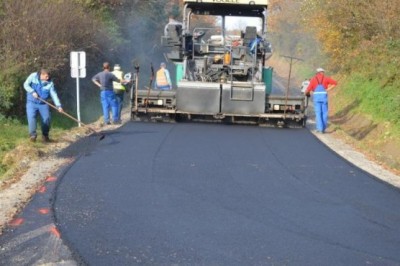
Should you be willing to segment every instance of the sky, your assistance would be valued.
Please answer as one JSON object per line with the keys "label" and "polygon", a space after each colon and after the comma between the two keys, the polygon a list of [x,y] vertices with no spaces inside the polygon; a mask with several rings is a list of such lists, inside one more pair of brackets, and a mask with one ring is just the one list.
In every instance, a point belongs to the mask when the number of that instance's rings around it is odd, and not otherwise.
{"label": "sky", "polygon": [[242,30],[244,30],[246,26],[256,26],[257,28],[257,30],[261,30],[261,26],[262,20],[259,18],[238,17],[226,17],[226,27],[229,29],[235,29],[239,28]]}

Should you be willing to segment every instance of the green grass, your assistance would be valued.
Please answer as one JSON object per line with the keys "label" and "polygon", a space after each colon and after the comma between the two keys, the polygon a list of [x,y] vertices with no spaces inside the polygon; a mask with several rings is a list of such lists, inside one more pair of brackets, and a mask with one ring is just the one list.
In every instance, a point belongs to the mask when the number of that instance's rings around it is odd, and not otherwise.
{"label": "green grass", "polygon": [[[4,116],[0,116],[0,181],[2,177],[12,166],[5,163],[3,159],[7,153],[14,149],[19,145],[32,145],[29,141],[28,127],[26,122],[15,119],[5,118]],[[50,136],[57,136],[61,134],[72,127],[76,126],[76,123],[72,122],[62,115],[52,111],[52,127],[50,132]],[[38,135],[42,134],[41,133],[40,128],[40,124],[38,122]],[[40,145],[40,143],[36,143],[35,145]]]}
{"label": "green grass", "polygon": [[[3,161],[6,154],[21,145],[26,145],[27,149],[29,148],[40,149],[43,145],[40,141],[34,144],[29,141],[28,125],[25,117],[18,119],[7,118],[0,114],[0,181],[6,172],[13,166]],[[57,139],[66,131],[77,126],[77,122],[54,110],[51,110],[51,116],[52,118],[50,134],[50,138]],[[81,114],[82,122],[87,124],[97,120],[101,114],[101,105],[97,98],[90,103],[86,102],[85,106],[81,110]],[[41,132],[39,116],[37,120],[38,122],[37,133],[40,138]],[[70,110],[69,110],[64,110],[74,117],[77,115]]]}
{"label": "green grass", "polygon": [[301,81],[312,78],[315,74],[315,70],[310,68],[310,67],[304,64],[297,64],[299,65],[294,68],[296,70],[296,74],[299,78],[300,76]]}
{"label": "green grass", "polygon": [[20,121],[13,119],[7,119],[1,116],[0,119],[0,177],[8,170],[9,166],[4,164],[3,163],[3,159],[7,152],[13,149],[25,139],[27,139],[27,126],[23,125]]}
{"label": "green grass", "polygon": [[390,136],[391,138],[400,140],[400,85],[397,85],[396,82],[390,83],[382,82],[382,77],[378,76],[375,78],[368,78],[362,74],[354,74],[341,82],[336,90],[338,92],[332,102],[335,106],[335,113],[340,114],[344,112],[351,114],[361,114],[367,117],[375,124],[385,124],[386,129],[385,136]]}
{"label": "green grass", "polygon": [[382,86],[382,82],[378,78],[374,79],[368,79],[360,75],[354,75],[348,79],[346,83],[342,84],[340,91],[343,97],[349,101],[359,101],[359,105],[353,110],[359,112],[368,114],[375,120],[379,122],[389,122],[396,128],[400,129],[400,91],[397,86],[393,84]]}

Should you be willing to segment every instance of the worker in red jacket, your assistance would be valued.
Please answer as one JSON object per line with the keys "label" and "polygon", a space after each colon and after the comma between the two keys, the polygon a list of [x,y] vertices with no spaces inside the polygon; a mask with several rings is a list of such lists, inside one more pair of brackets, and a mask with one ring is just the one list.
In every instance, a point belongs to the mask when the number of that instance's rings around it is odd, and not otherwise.
{"label": "worker in red jacket", "polygon": [[337,84],[337,82],[331,78],[325,75],[325,70],[321,68],[316,69],[316,74],[310,81],[310,83],[306,89],[305,93],[308,97],[312,92],[315,113],[316,119],[316,128],[317,132],[324,133],[328,125],[328,96],[327,92],[334,88]]}

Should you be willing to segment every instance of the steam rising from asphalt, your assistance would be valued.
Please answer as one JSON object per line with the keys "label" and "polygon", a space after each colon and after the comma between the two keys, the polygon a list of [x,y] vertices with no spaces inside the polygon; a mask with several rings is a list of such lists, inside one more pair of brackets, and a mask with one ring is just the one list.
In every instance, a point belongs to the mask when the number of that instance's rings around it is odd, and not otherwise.
{"label": "steam rising from asphalt", "polygon": [[[151,64],[153,64],[155,73],[161,62],[167,62],[167,67],[171,72],[171,78],[174,79],[175,67],[173,63],[166,60],[164,54],[165,50],[160,45],[164,27],[168,20],[166,16],[164,25],[158,25],[145,16],[132,16],[125,19],[127,22],[121,26],[122,34],[122,38],[126,40],[120,47],[112,47],[107,51],[103,52],[104,58],[96,62],[91,61],[87,59],[87,77],[79,80],[80,84],[80,103],[81,117],[83,122],[97,121],[102,116],[102,112],[98,88],[92,84],[91,78],[97,73],[101,71],[101,65],[102,61],[108,61],[111,65],[118,64],[121,66],[121,70],[125,73],[130,72],[135,73],[135,65],[139,64],[139,89],[144,89],[150,85],[151,71]],[[62,99],[69,99],[68,105],[72,110],[76,110],[76,79],[70,78],[65,86],[70,89],[65,89],[64,95],[62,95]],[[125,94],[125,107],[129,105],[129,94]]]}

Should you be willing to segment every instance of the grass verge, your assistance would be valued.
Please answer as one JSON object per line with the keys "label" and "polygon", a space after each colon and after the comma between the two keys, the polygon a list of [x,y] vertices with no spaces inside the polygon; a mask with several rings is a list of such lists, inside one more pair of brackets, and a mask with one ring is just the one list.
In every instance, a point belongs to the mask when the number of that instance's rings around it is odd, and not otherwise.
{"label": "grass verge", "polygon": [[[24,163],[20,161],[27,157],[32,160],[37,159],[43,154],[42,149],[46,145],[39,141],[35,143],[29,141],[28,127],[26,123],[16,119],[6,118],[4,116],[0,116],[0,181],[4,180],[14,175],[23,169]],[[68,120],[60,114],[52,113],[52,126],[49,137],[57,139],[67,130],[73,127],[74,123]],[[40,124],[38,124],[38,135],[40,140]]]}
{"label": "grass verge", "polygon": [[338,87],[332,91],[330,107],[333,111],[331,120],[337,129],[341,130],[352,138],[347,142],[351,142],[354,146],[368,154],[373,159],[387,166],[397,172],[400,172],[400,96],[399,85],[395,80],[391,82],[382,82],[382,78],[367,78],[367,76],[360,74],[352,74],[352,76],[342,79]]}

